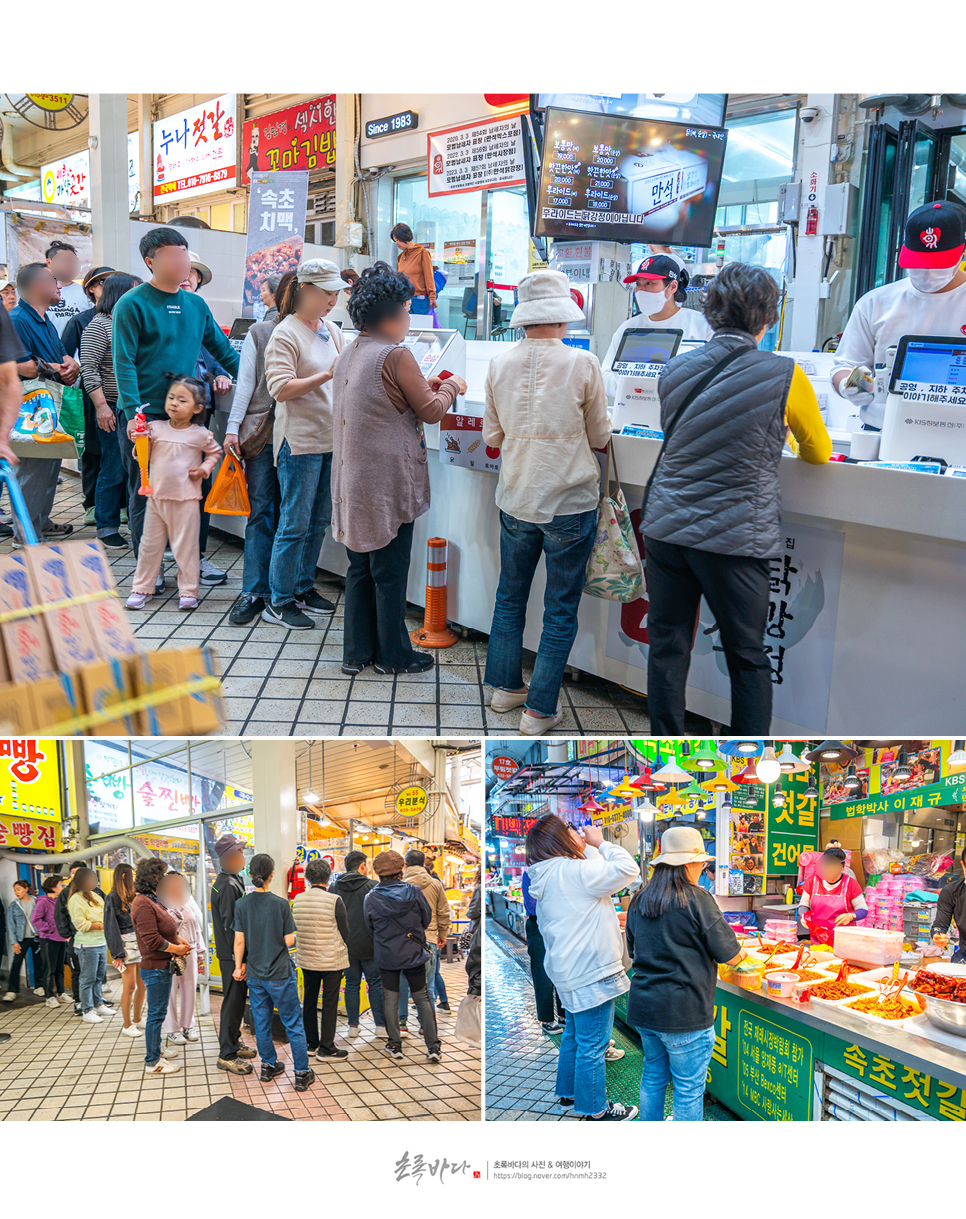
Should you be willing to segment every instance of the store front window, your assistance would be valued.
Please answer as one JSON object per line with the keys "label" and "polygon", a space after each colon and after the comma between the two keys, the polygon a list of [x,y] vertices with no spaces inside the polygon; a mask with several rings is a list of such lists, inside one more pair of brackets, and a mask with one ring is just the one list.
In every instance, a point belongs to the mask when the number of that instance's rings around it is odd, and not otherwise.
{"label": "store front window", "polygon": [[[441,327],[457,329],[471,339],[476,337],[476,294],[483,197],[483,191],[429,199],[426,176],[401,178],[394,183],[393,224],[406,223],[413,231],[415,240],[431,250],[434,265],[446,276],[447,283],[438,298],[437,311]],[[514,188],[488,192],[489,279],[500,284],[515,286],[529,270],[529,220],[525,191]],[[502,299],[501,316],[493,320],[504,322],[512,311],[513,289],[497,290]]]}

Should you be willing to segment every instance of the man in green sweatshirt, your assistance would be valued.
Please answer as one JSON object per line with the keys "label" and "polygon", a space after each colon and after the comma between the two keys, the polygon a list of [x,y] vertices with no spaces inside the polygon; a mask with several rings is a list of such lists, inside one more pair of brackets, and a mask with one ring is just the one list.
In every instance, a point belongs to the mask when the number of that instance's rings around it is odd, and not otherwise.
{"label": "man in green sweatshirt", "polygon": [[[165,419],[164,404],[171,376],[195,376],[200,351],[204,345],[232,375],[237,374],[239,357],[215,322],[206,301],[198,295],[182,291],[180,285],[187,277],[190,265],[186,238],[175,228],[161,227],[150,230],[141,240],[139,249],[152,278],[122,296],[112,313],[112,351],[119,406],[127,419],[130,437],[135,413],[141,407],[148,419]],[[128,513],[132,544],[137,555],[143,526],[145,499],[138,494],[139,472],[131,444],[121,443],[121,452],[128,478]]]}

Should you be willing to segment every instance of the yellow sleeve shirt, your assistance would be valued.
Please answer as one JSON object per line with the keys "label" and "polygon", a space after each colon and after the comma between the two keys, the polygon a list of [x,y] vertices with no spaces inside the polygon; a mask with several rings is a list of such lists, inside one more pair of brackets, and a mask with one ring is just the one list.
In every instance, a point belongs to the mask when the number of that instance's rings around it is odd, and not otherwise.
{"label": "yellow sleeve shirt", "polygon": [[790,433],[788,444],[796,456],[811,464],[826,464],[832,454],[832,443],[822,419],[816,395],[802,368],[796,362],[786,402],[785,420]]}

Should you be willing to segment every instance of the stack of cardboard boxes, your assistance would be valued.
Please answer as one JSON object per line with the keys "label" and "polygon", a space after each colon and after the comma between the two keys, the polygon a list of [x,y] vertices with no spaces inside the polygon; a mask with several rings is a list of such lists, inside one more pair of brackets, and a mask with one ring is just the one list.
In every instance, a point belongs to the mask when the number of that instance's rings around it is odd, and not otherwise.
{"label": "stack of cardboard boxes", "polygon": [[[218,674],[215,655],[210,648],[171,649],[142,654],[116,590],[110,565],[100,541],[79,540],[28,547],[0,556],[0,729],[10,735],[57,732],[58,727],[84,714],[103,713],[128,700]],[[199,735],[226,730],[227,725],[219,689],[162,702],[132,714],[97,723],[87,731],[97,735]],[[37,607],[37,613],[6,616]],[[62,601],[74,603],[44,609]]]}

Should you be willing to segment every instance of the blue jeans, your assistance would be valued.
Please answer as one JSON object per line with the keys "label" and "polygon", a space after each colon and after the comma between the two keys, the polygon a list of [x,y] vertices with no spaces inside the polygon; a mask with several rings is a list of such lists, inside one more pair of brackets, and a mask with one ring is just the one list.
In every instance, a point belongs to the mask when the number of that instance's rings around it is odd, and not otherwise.
{"label": "blue jeans", "polygon": [[426,295],[421,297],[412,297],[410,311],[412,314],[425,315],[430,312],[429,299]]}
{"label": "blue jeans", "polygon": [[277,1010],[288,1035],[295,1072],[302,1073],[309,1069],[308,1050],[296,980],[294,972],[284,981],[271,981],[258,979],[249,973],[247,978],[249,999],[255,1026],[257,1049],[263,1065],[274,1066],[277,1062],[277,1053],[272,1037],[272,1011]]}
{"label": "blue jeans", "polygon": [[297,594],[308,592],[314,587],[315,573],[326,529],[330,523],[332,510],[330,488],[332,453],[292,455],[287,440],[282,442],[278,455],[277,470],[281,498],[280,516],[271,556],[269,579],[272,604],[281,605],[294,601]]}
{"label": "blue jeans", "polygon": [[593,510],[582,513],[558,516],[546,524],[531,524],[501,512],[501,570],[489,640],[484,683],[501,689],[516,690],[523,686],[522,657],[526,612],[532,581],[542,552],[546,559],[543,628],[525,707],[543,715],[556,715],[564,672],[577,631],[577,612],[583,589],[585,570],[595,537],[597,513]]}
{"label": "blue jeans", "polygon": [[[245,461],[245,472],[251,512],[245,529],[242,594],[267,600],[270,596],[269,572],[276,527],[276,497],[278,489],[278,479],[274,463],[272,446],[270,441],[256,456]],[[308,589],[298,589],[302,593]]]}
{"label": "blue jeans", "polygon": [[385,1026],[383,990],[380,974],[374,959],[363,960],[349,956],[349,965],[344,974],[344,995],[348,1024],[353,1027],[358,1027],[360,1016],[360,991],[363,974],[366,982],[370,1007],[376,1026]]}
{"label": "blue jeans", "polygon": [[147,1008],[145,1033],[146,1041],[145,1063],[150,1066],[156,1064],[161,1057],[161,1035],[163,1022],[167,1013],[172,983],[172,976],[167,969],[147,969],[141,968],[141,977],[146,990]]}
{"label": "blue jeans", "polygon": [[77,945],[77,952],[81,967],[80,974],[80,1002],[85,1013],[102,1004],[103,999],[102,990],[106,975],[107,949],[106,945],[93,946]]}
{"label": "blue jeans", "polygon": [[[435,981],[438,972],[439,958],[439,950],[435,943],[428,944],[430,956],[426,963],[426,978],[429,1003],[434,1009],[436,1004]],[[408,1020],[410,989],[405,974],[401,972],[400,978],[399,1019],[401,1024],[406,1024]]]}
{"label": "blue jeans", "polygon": [[708,1070],[715,1042],[714,1027],[687,1033],[669,1033],[637,1028],[644,1054],[640,1093],[640,1121],[663,1121],[667,1084],[673,1081],[673,1117],[675,1121],[703,1121],[703,1100]]}
{"label": "blue jeans", "polygon": [[601,1005],[578,1013],[569,1012],[560,1046],[556,1079],[556,1095],[561,1098],[574,1098],[574,1115],[594,1116],[603,1112],[607,1106],[605,1052],[608,1046],[614,1017],[615,1003],[611,1000]]}
{"label": "blue jeans", "polygon": [[118,533],[120,526],[120,512],[127,504],[127,475],[122,459],[120,437],[124,437],[123,443],[131,444],[125,436],[126,418],[114,407],[116,426],[113,432],[99,430],[100,456],[94,495],[96,536],[100,538]]}
{"label": "blue jeans", "polygon": [[441,1005],[448,1005],[448,998],[438,958],[435,979],[435,994]]}

